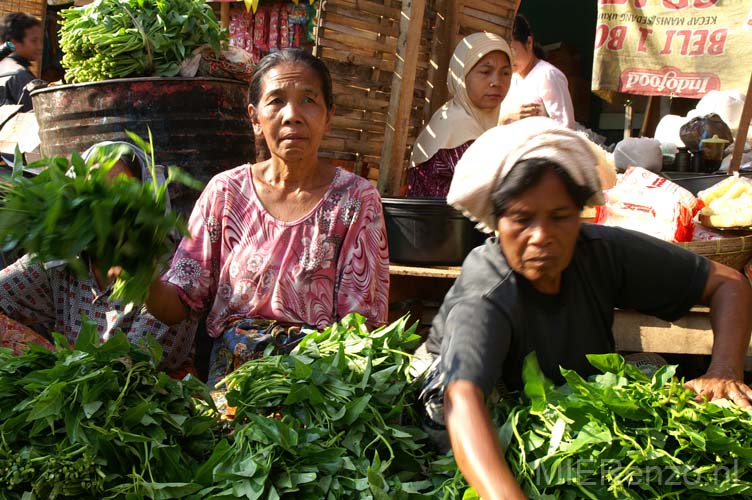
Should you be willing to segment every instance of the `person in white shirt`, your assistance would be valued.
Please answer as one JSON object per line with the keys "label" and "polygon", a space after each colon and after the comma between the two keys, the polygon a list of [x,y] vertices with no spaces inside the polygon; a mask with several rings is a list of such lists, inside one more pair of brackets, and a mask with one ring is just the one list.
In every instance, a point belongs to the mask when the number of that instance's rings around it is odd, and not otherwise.
{"label": "person in white shirt", "polygon": [[566,76],[557,68],[543,59],[544,55],[542,47],[535,42],[530,24],[524,16],[518,14],[515,18],[511,43],[513,74],[510,89],[500,108],[499,124],[506,124],[532,116],[546,116],[571,129],[575,128],[574,110]]}

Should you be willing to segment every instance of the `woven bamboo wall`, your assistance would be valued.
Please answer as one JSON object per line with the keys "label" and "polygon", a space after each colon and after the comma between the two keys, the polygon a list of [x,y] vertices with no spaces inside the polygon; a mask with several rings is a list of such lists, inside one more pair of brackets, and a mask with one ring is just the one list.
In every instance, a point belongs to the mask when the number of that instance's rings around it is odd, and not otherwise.
{"label": "woven bamboo wall", "polygon": [[[326,0],[320,9],[316,52],[327,64],[332,73],[336,111],[331,130],[321,145],[322,156],[334,158],[342,165],[375,182],[377,178],[384,137],[396,56],[402,6],[402,0]],[[421,29],[423,33],[419,55],[412,109],[410,114],[409,135],[414,141],[427,113],[425,103],[430,101],[434,67],[430,65],[431,35],[436,18],[435,1],[428,2]]]}
{"label": "woven bamboo wall", "polygon": [[[35,16],[42,22],[42,26],[45,26],[46,0],[3,0],[0,4],[0,17],[4,16],[9,13],[22,12]],[[32,65],[31,70],[38,78],[40,75],[40,71],[39,66],[42,61],[35,61]]]}

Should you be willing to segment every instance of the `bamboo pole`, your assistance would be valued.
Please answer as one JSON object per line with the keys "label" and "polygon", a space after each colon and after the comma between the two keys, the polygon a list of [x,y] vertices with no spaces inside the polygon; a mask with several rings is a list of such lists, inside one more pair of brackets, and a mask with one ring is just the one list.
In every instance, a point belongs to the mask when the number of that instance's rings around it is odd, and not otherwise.
{"label": "bamboo pole", "polygon": [[229,27],[230,17],[230,4],[227,2],[222,2],[220,5],[220,19],[221,27],[225,29]]}
{"label": "bamboo pole", "polygon": [[404,160],[408,134],[410,113],[412,106],[417,64],[426,0],[403,0],[399,36],[397,48],[397,59],[393,78],[380,166],[379,170],[378,189],[382,195],[391,196],[399,193],[404,166]]}
{"label": "bamboo pole", "polygon": [[734,145],[731,162],[730,163],[728,173],[730,175],[739,170],[750,123],[752,116],[752,73],[751,75],[745,101],[743,108],[738,130]]}

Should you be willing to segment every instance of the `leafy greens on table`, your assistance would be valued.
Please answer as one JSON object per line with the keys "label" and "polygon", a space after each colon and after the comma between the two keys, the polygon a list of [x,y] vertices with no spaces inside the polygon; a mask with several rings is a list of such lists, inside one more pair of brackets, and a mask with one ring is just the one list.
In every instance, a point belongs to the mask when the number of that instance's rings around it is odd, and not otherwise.
{"label": "leafy greens on table", "polygon": [[[152,342],[146,352],[129,345],[121,334],[99,347],[94,330],[85,331],[72,351],[58,334],[58,352],[52,353],[37,347],[16,358],[0,348],[0,499],[23,498],[199,499],[420,499],[469,500],[478,498],[457,469],[452,456],[435,453],[414,409],[416,386],[408,371],[409,353],[420,340],[404,319],[369,332],[362,317],[352,314],[320,332],[309,333],[289,355],[265,354],[244,364],[225,379],[227,403],[235,407],[235,419],[221,424],[205,385],[189,380],[177,382],[155,372],[160,348]],[[699,403],[674,375],[676,366],[665,366],[649,377],[616,354],[591,356],[589,361],[604,373],[586,379],[562,369],[567,383],[557,388],[545,378],[532,357],[525,362],[523,394],[489,406],[501,423],[499,436],[507,461],[529,499],[657,499],[752,498],[752,414],[728,402]]]}
{"label": "leafy greens on table", "polygon": [[220,422],[204,403],[198,404],[193,395],[201,395],[209,402],[208,388],[197,379],[175,380],[156,370],[162,348],[151,338],[145,349],[130,344],[124,333],[119,333],[100,346],[95,324],[86,320],[73,349],[61,334],[55,334],[56,352],[34,345],[22,356],[13,356],[8,349],[0,350],[0,499],[52,499],[179,498],[198,489],[191,481],[193,474],[213,449]]}

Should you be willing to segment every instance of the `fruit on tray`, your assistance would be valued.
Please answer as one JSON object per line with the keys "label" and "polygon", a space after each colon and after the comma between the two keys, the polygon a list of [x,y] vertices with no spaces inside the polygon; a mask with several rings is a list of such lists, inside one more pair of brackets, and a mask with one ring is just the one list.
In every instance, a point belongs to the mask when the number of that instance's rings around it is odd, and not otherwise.
{"label": "fruit on tray", "polygon": [[702,200],[704,207],[700,214],[700,219],[703,224],[719,228],[747,228],[752,227],[752,180],[740,176],[736,174],[698,193],[698,197]]}

